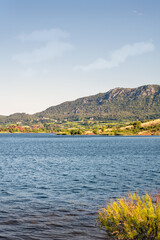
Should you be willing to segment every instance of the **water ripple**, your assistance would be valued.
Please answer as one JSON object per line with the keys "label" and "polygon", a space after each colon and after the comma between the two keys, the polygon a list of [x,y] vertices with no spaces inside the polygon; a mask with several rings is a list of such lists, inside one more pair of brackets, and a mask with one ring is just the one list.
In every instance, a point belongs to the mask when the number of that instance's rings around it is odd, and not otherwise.
{"label": "water ripple", "polygon": [[0,134],[0,225],[0,239],[9,240],[41,239],[82,240],[87,240],[106,239],[105,231],[100,230],[96,221],[98,209],[106,204],[106,202],[122,195],[126,195],[129,191],[133,192],[137,190],[141,194],[147,191],[155,193],[159,189],[160,183],[159,176],[160,170],[159,166],[160,158],[160,137],[89,137],[55,136],[51,134],[29,134],[7,135]]}

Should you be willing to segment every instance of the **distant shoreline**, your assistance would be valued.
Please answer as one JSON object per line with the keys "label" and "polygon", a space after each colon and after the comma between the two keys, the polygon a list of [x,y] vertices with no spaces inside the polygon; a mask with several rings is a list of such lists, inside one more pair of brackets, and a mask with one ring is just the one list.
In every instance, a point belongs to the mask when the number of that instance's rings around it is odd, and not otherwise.
{"label": "distant shoreline", "polygon": [[57,135],[86,135],[119,136],[145,136],[160,135],[160,119],[155,119],[153,120],[148,120],[129,122],[117,122],[113,123],[101,122],[95,122],[91,120],[87,121],[88,122],[83,121],[61,122],[55,124],[55,123],[31,125],[13,124],[1,125],[0,128],[0,133],[17,133],[15,134],[22,133],[49,133]]}
{"label": "distant shoreline", "polygon": [[96,136],[111,137],[133,137],[131,136],[135,137],[133,136],[138,137],[142,137],[144,136],[149,137],[153,137],[155,136],[160,137],[160,135],[158,134],[140,134],[142,135],[136,134],[125,135],[121,134],[114,135],[102,134],[80,134],[82,135],[74,134],[75,135],[67,134],[58,134],[54,133],[42,132],[36,132],[38,133],[30,132],[25,133],[23,132],[16,132],[12,133],[8,132],[0,132],[0,136],[2,134],[15,135],[20,134],[18,135],[23,134],[34,134],[32,135],[39,134],[50,134],[56,136],[75,136],[73,137],[78,136],[78,137],[83,136],[91,136],[89,137],[94,136],[92,137]]}

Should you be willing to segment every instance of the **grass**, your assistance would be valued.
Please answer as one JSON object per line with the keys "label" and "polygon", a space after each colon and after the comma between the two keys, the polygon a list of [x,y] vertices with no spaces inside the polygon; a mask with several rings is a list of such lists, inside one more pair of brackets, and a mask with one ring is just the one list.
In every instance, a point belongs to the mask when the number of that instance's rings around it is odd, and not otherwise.
{"label": "grass", "polygon": [[127,198],[121,198],[108,204],[106,208],[102,208],[99,212],[98,219],[101,227],[105,228],[109,236],[113,239],[117,239],[130,240],[128,239],[137,240],[160,240],[160,201],[158,193],[155,199],[147,193],[141,197],[136,193],[132,194],[129,194]]}
{"label": "grass", "polygon": [[47,123],[41,124],[40,122],[35,125],[36,124],[30,125],[32,126],[14,124],[8,125],[1,125],[0,128],[0,132],[34,132],[53,132],[58,134],[58,135],[62,134],[63,135],[89,135],[87,134],[94,135],[107,135],[112,136],[116,135],[120,136],[141,135],[160,135],[160,119],[155,119],[157,120],[144,121],[142,122],[138,121],[130,123],[124,122],[113,122],[115,123],[110,122],[110,123],[90,120],[86,121],[83,120],[79,121],[75,121],[71,122],[67,121],[58,121],[51,124],[52,123]]}

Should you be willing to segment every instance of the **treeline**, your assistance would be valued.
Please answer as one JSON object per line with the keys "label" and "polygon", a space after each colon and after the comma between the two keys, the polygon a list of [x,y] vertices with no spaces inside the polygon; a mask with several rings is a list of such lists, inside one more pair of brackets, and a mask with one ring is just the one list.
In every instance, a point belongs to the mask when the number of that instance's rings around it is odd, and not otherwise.
{"label": "treeline", "polygon": [[34,133],[47,132],[45,133],[49,132],[51,131],[49,131],[43,127],[33,127],[25,126],[27,127],[17,126],[8,126],[6,127],[0,127],[0,132],[3,133]]}
{"label": "treeline", "polygon": [[160,135],[160,119],[158,119],[154,121],[137,121],[129,123],[111,123],[99,122],[91,120],[87,122],[83,121],[67,122],[68,121],[51,124],[46,124],[27,126],[14,125],[2,126],[0,128],[0,133],[54,133],[58,135],[107,135],[111,136],[116,135]]}

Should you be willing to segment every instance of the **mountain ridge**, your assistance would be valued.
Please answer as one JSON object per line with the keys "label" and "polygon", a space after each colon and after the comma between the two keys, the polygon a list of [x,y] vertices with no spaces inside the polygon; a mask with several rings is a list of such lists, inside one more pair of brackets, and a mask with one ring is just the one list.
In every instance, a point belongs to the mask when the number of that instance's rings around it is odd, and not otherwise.
{"label": "mountain ridge", "polygon": [[89,119],[91,118],[95,120],[104,121],[114,121],[129,120],[133,121],[136,120],[153,119],[160,118],[160,85],[144,85],[136,88],[122,88],[118,87],[103,93],[99,93],[95,95],[79,98],[73,101],[67,101],[62,103],[55,106],[52,106],[43,111],[33,114],[19,113],[15,113],[8,116],[0,116],[0,122],[3,123],[8,122],[15,123],[18,121],[26,122],[30,122],[36,119],[40,119],[44,121],[45,118],[60,120],[68,119],[71,120]]}
{"label": "mountain ridge", "polygon": [[[135,120],[136,118],[141,119],[144,117],[139,113],[137,112],[141,110],[145,116],[145,117],[150,118],[148,117],[155,118],[160,117],[160,85],[146,85],[136,88],[116,88],[112,89],[107,92],[103,93],[99,93],[91,96],[79,98],[75,100],[62,103],[56,106],[49,107],[44,111],[34,114],[39,117],[43,115],[48,116],[52,116],[60,118],[74,118],[78,117],[87,118],[94,118],[98,120],[102,119],[105,120],[119,120],[124,119],[128,116],[131,120]],[[119,110],[120,110],[125,113],[120,114]],[[132,111],[128,108],[134,108]],[[135,102],[136,106],[132,107]],[[119,115],[118,119],[115,115]],[[137,116],[133,116],[137,114]],[[151,107],[151,109],[148,108]]]}

